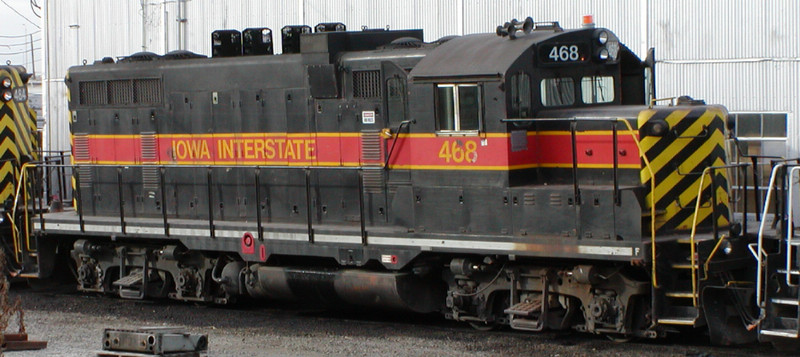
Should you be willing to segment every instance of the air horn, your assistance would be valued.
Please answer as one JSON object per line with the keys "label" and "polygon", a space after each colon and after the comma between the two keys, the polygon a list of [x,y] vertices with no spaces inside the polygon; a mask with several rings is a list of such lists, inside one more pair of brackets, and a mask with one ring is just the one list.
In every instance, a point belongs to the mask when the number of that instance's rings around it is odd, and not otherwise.
{"label": "air horn", "polygon": [[531,32],[533,28],[533,20],[531,17],[527,17],[522,23],[516,19],[514,19],[510,22],[506,22],[503,26],[498,26],[496,31],[497,35],[503,37],[507,36],[512,40],[516,38],[516,32],[521,31],[527,34]]}

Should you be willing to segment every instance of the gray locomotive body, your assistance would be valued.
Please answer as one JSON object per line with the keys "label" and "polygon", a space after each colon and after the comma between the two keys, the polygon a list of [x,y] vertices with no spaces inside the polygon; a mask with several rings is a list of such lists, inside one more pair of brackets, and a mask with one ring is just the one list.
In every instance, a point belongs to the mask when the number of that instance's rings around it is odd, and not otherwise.
{"label": "gray locomotive body", "polygon": [[[725,109],[701,104],[648,107],[645,73],[650,68],[603,28],[562,29],[557,23],[530,23],[501,27],[496,34],[477,34],[422,43],[422,31],[284,31],[284,55],[256,55],[221,43],[238,38],[230,32],[215,33],[215,58],[177,52],[163,56],[145,53],[71,68],[68,76],[73,144],[74,210],[33,216],[32,230],[42,248],[70,244],[81,290],[114,293],[129,298],[157,297],[224,303],[241,296],[317,300],[438,312],[481,328],[502,324],[525,330],[569,328],[612,336],[656,337],[674,325],[706,325],[700,288],[725,285],[724,280],[687,278],[685,270],[657,267],[682,262],[693,255],[680,243],[693,231],[715,236],[729,225],[726,174],[721,171],[703,185],[701,175],[674,175],[675,166],[693,172],[724,162]],[[753,273],[741,262],[747,251],[738,242],[733,254],[713,255],[734,278]],[[710,261],[708,244],[696,246]],[[695,291],[688,298],[674,292]]]}

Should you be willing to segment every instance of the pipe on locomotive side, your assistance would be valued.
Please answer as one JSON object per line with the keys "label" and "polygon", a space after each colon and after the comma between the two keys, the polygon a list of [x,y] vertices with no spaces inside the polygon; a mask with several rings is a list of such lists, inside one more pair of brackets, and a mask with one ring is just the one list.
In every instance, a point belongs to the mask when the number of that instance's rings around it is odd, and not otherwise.
{"label": "pipe on locomotive side", "polygon": [[[223,278],[227,283],[226,289],[230,292],[239,291],[257,299],[293,300],[312,301],[334,306],[344,304],[359,306],[386,308],[424,313],[441,311],[447,287],[434,279],[424,279],[412,273],[390,272],[373,272],[353,269],[343,270],[324,268],[290,267],[262,266],[257,264],[238,270],[240,262],[232,262],[223,271]],[[236,285],[243,281],[245,290]]]}

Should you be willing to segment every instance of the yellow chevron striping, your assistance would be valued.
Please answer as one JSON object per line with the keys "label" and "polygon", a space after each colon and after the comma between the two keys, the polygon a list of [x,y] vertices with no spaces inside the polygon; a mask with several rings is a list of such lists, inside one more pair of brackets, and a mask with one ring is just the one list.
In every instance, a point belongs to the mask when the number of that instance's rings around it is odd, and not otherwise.
{"label": "yellow chevron striping", "polygon": [[[685,175],[706,159],[712,154],[714,149],[718,146],[716,140],[724,140],[724,136],[718,132],[711,136],[711,140],[705,141],[697,151],[684,161],[678,164],[678,170],[672,170],[669,176],[656,183],[655,198],[656,202],[660,201],[674,186],[685,180],[694,180],[699,182],[699,176],[687,176]],[[650,194],[647,199],[649,204]],[[724,166],[724,162],[718,164]],[[645,183],[649,182],[649,176],[646,182]],[[678,171],[680,169],[680,175]]]}
{"label": "yellow chevron striping", "polygon": [[[674,127],[681,120],[690,113],[690,110],[675,110],[664,119],[669,124],[670,128]],[[653,109],[642,112],[644,115],[640,114],[638,119],[638,123],[639,127],[641,127],[656,114],[659,112],[656,110]],[[660,137],[648,136],[644,136],[640,141],[643,148],[649,148],[662,139]]]}
{"label": "yellow chevron striping", "polygon": [[[691,139],[685,138],[687,139],[676,139],[666,148],[654,158],[650,158],[651,162],[651,167],[657,172],[671,163],[674,158],[686,145]],[[699,118],[683,133],[681,135],[685,137],[690,136],[696,136],[701,134],[703,130],[703,126],[706,125],[711,118],[706,117],[707,112]],[[642,182],[646,184],[649,180],[649,174],[646,175],[644,171],[642,171]],[[642,145],[645,150],[648,150],[657,143],[653,142],[646,146]],[[674,127],[675,124],[669,123],[670,127]],[[661,185],[661,183],[657,181],[657,185]],[[706,118],[706,122],[702,120]]]}
{"label": "yellow chevron striping", "polygon": [[[727,193],[722,187],[717,189],[717,204],[724,203],[728,206]],[[701,222],[712,214],[712,211],[710,207],[700,209],[697,222]],[[689,217],[678,225],[677,229],[690,229],[693,221],[693,216],[689,216]],[[724,227],[730,224],[728,220],[724,215],[720,214],[717,220],[718,226]],[[725,200],[720,196],[721,192],[725,194]],[[710,199],[708,202],[710,203]]]}
{"label": "yellow chevron striping", "polygon": [[[687,157],[680,162],[675,162],[675,159],[695,137],[703,134],[704,127],[725,125],[714,121],[724,120],[726,113],[714,107],[707,107],[697,118],[687,116],[696,108],[674,110],[663,118],[672,128],[684,121],[691,121],[685,131],[681,133],[679,138],[651,137],[643,137],[641,141],[642,149],[647,151],[660,144],[662,140],[671,140],[664,149],[648,158],[654,171],[663,175],[669,173],[666,177],[657,181],[653,194],[655,202],[665,203],[676,186],[687,186],[674,199],[663,207],[664,213],[656,218],[656,230],[690,229],[692,223],[700,178],[700,175],[685,175],[708,160],[713,159],[712,167],[725,165],[725,158],[713,152],[720,147],[724,148],[724,134],[716,129]],[[647,110],[640,113],[638,117],[640,128],[658,113],[668,109]],[[719,187],[716,191],[718,203],[729,207],[729,198],[726,187]],[[708,218],[712,213],[712,207],[701,207],[698,213],[698,222]],[[640,173],[641,182],[647,187],[650,180],[649,172],[643,169]],[[730,212],[720,212],[718,223],[723,226],[729,223],[726,217]],[[703,190],[707,189],[712,183],[711,178],[705,177]],[[646,206],[651,207],[653,203],[649,194],[646,196]],[[720,173],[727,179],[727,173],[723,169]],[[683,218],[681,222],[677,222],[677,217]],[[707,205],[711,202],[700,202]]]}
{"label": "yellow chevron striping", "polygon": [[19,158],[20,156],[17,145],[13,138],[7,138],[0,143],[0,157],[5,156],[6,152],[10,152],[15,158]]}
{"label": "yellow chevron striping", "polygon": [[[693,211],[696,203],[695,199],[697,196],[699,181],[699,174],[698,179],[694,181],[690,187],[680,194],[678,198],[681,205]],[[709,197],[708,199],[701,201],[701,205],[698,216],[698,222],[702,221],[711,214],[711,207],[708,206],[711,201]],[[668,206],[666,217],[671,217],[677,214],[681,210],[675,203]],[[691,229],[692,219],[692,214],[678,225],[676,229]],[[723,188],[717,188],[717,203],[727,203],[727,193],[720,195],[720,190],[725,191]],[[710,186],[712,182],[711,178],[707,176],[704,181],[703,190],[705,190]],[[720,166],[724,165],[724,161],[719,157],[712,166]]]}

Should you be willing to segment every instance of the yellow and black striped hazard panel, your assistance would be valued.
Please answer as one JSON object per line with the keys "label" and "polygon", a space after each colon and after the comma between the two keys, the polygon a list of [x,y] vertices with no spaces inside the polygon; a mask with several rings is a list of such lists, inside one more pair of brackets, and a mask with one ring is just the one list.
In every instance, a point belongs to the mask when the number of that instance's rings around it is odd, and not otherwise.
{"label": "yellow and black striped hazard panel", "polygon": [[[725,125],[727,118],[727,111],[721,106],[684,106],[644,110],[639,113],[638,120],[640,131],[640,141],[653,170],[655,178],[656,231],[662,233],[691,229],[698,191],[703,170],[708,167],[726,165],[725,138]],[[700,210],[698,216],[698,229],[707,230],[712,227],[712,199],[716,200],[716,212],[719,228],[729,225],[729,203],[727,174],[725,169],[714,170],[704,179]],[[663,136],[645,136],[643,127],[647,121],[665,121],[669,126],[669,131]],[[645,188],[646,213],[650,210],[651,200],[650,192],[651,175],[642,162],[641,180]]]}
{"label": "yellow and black striped hazard panel", "polygon": [[38,160],[38,150],[39,146],[35,112],[27,105],[27,92],[26,88],[27,76],[22,67],[8,66],[0,66],[0,81],[7,78],[11,80],[11,87],[2,89],[10,91],[14,94],[14,98],[8,101],[0,100],[0,204],[13,198],[20,167],[23,160]]}

